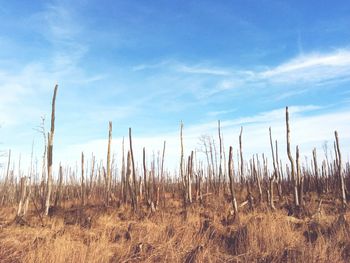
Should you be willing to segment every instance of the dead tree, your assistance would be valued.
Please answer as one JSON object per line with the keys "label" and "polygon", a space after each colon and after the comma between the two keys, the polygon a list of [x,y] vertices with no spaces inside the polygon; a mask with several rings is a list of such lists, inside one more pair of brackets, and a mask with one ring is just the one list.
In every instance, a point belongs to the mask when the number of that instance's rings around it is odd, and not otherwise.
{"label": "dead tree", "polygon": [[187,196],[189,203],[192,203],[192,186],[193,168],[193,152],[192,150],[191,154],[188,159],[188,166],[187,183]]}
{"label": "dead tree", "polygon": [[282,199],[282,170],[281,168],[281,173],[279,169],[280,169],[278,152],[278,142],[279,141],[275,140],[276,159],[276,170],[278,181],[278,185],[277,192],[278,190],[279,199]]}
{"label": "dead tree", "polygon": [[147,174],[146,159],[145,146],[143,149],[143,163],[144,179],[145,196],[145,203],[148,204],[150,203],[149,196],[149,190],[147,182]]}
{"label": "dead tree", "polygon": [[270,203],[270,207],[275,210],[274,202],[273,187],[275,181],[278,181],[278,174],[277,176],[278,166],[276,169],[276,164],[274,150],[273,144],[272,140],[271,127],[269,129],[270,141],[272,156],[274,173],[273,174],[269,180],[269,187],[270,189],[269,194],[270,194],[269,198]]}
{"label": "dead tree", "polygon": [[233,157],[233,152],[232,146],[230,146],[229,150],[229,154],[228,171],[230,184],[231,200],[232,205],[235,217],[238,218],[238,209],[237,202],[234,189],[234,176]]}
{"label": "dead tree", "polygon": [[240,177],[241,183],[243,183],[244,177],[244,164],[243,160],[242,145],[242,137],[243,127],[241,127],[239,138],[239,142],[240,154]]}
{"label": "dead tree", "polygon": [[127,183],[128,187],[128,189],[131,199],[132,206],[134,211],[136,211],[136,199],[135,192],[133,187],[133,183],[132,181],[134,177],[132,173],[133,173],[132,164],[132,160],[131,153],[132,152],[128,151],[127,161],[126,178]]}
{"label": "dead tree", "polygon": [[[312,152],[313,156],[314,171],[315,179],[315,184],[316,190],[319,196],[321,193],[320,185],[321,187],[321,185],[319,181],[319,175],[318,170],[317,157],[316,148],[314,148]],[[299,178],[298,179],[299,181]]]}
{"label": "dead tree", "polygon": [[161,179],[162,189],[163,207],[165,207],[165,186],[164,169],[164,163],[165,153],[166,145],[166,141],[164,141],[163,146],[162,156],[161,165]]}
{"label": "dead tree", "polygon": [[299,148],[300,147],[296,146],[296,164],[297,180],[298,186],[299,202],[301,206],[304,206],[303,191],[304,191],[303,189],[304,181],[304,177],[301,173],[300,163],[299,159]]}
{"label": "dead tree", "polygon": [[182,181],[183,189],[183,200],[184,206],[186,209],[187,197],[186,199],[187,194],[186,187],[186,181],[184,177],[184,172],[183,165],[184,167],[183,161],[184,157],[183,140],[183,124],[181,120],[180,129],[180,145],[181,149],[180,160],[180,176]]}
{"label": "dead tree", "polygon": [[27,177],[22,177],[20,180],[20,201],[18,206],[17,215],[18,216],[22,216],[24,215],[24,211],[23,207],[25,200],[27,192]]}
{"label": "dead tree", "polygon": [[88,196],[89,200],[92,194],[93,186],[95,171],[95,157],[92,153],[91,169],[90,177],[89,188],[89,198]]}
{"label": "dead tree", "polygon": [[81,202],[82,206],[85,206],[86,199],[85,194],[86,194],[85,187],[84,169],[84,154],[82,151],[81,158]]}
{"label": "dead tree", "polygon": [[342,169],[342,164],[341,153],[339,145],[339,140],[337,131],[335,131],[335,135],[336,151],[335,155],[337,156],[338,161],[337,165],[338,164],[337,170],[340,182],[341,197],[343,208],[346,208],[347,204],[345,188],[344,175]]}
{"label": "dead tree", "polygon": [[45,206],[45,215],[47,216],[49,212],[51,194],[52,190],[52,172],[53,152],[53,144],[55,125],[55,107],[56,97],[58,86],[57,84],[54,89],[54,92],[52,102],[51,124],[51,128],[49,133],[48,134],[48,140],[47,161],[47,167],[48,171],[47,184],[47,192]]}
{"label": "dead tree", "polygon": [[107,169],[106,194],[106,205],[109,205],[109,203],[111,192],[110,194],[111,188],[111,150],[112,132],[112,123],[110,120],[109,125],[109,132],[108,141],[107,158]]}
{"label": "dead tree", "polygon": [[138,207],[138,197],[137,192],[138,192],[137,188],[137,183],[135,167],[133,151],[132,144],[132,139],[131,128],[129,128],[129,137],[130,149],[131,161],[133,181],[133,185],[134,199],[133,198],[134,206],[133,204],[134,211],[137,211]]}
{"label": "dead tree", "polygon": [[127,201],[127,190],[128,192],[126,176],[125,159],[124,141],[124,137],[123,136],[122,145],[122,160],[121,177],[121,198],[123,203],[125,204]]}
{"label": "dead tree", "polygon": [[287,146],[287,153],[291,166],[291,180],[293,181],[294,195],[294,203],[297,208],[299,206],[298,191],[297,179],[295,175],[295,167],[293,158],[291,153],[290,146],[290,133],[289,118],[288,107],[286,107],[286,128]]}
{"label": "dead tree", "polygon": [[56,194],[54,205],[56,207],[58,206],[61,198],[62,185],[63,179],[63,173],[61,164],[60,163],[59,172],[59,181],[57,189]]}
{"label": "dead tree", "polygon": [[223,153],[223,146],[222,141],[221,130],[220,119],[218,122],[218,131],[219,141],[220,153],[219,170],[219,176],[218,181],[219,179],[218,185],[219,183],[218,191],[219,189],[219,193],[220,195],[221,181],[223,172],[222,169]]}
{"label": "dead tree", "polygon": [[7,187],[9,179],[10,164],[11,160],[11,150],[9,150],[8,159],[6,174],[6,175],[2,191],[2,195],[0,203],[0,206],[3,206],[4,204],[5,199],[7,192]]}

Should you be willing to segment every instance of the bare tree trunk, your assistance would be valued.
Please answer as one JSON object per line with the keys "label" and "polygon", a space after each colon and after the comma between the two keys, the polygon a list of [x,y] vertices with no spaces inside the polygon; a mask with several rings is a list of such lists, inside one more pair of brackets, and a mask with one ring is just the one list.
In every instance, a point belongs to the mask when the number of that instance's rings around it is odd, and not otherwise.
{"label": "bare tree trunk", "polygon": [[22,213],[23,207],[23,206],[26,194],[26,190],[27,186],[26,185],[27,177],[22,177],[20,180],[20,201],[18,206],[17,215],[18,216],[23,216],[23,211]]}
{"label": "bare tree trunk", "polygon": [[132,144],[132,139],[131,128],[129,128],[129,141],[130,145],[131,163],[132,167],[133,183],[133,189],[134,201],[133,199],[134,205],[133,204],[134,211],[137,211],[138,207],[137,192],[137,184],[136,173],[135,169],[134,158]]}
{"label": "bare tree trunk", "polygon": [[219,141],[220,153],[219,170],[219,183],[218,181],[219,185],[218,189],[219,191],[219,196],[220,194],[221,183],[222,177],[222,166],[223,154],[223,150],[222,139],[221,132],[220,119],[218,122],[218,131]]}
{"label": "bare tree trunk", "polygon": [[335,132],[336,148],[336,155],[338,159],[338,173],[340,181],[341,194],[342,204],[345,209],[347,205],[344,179],[344,175],[342,169],[341,151],[340,151],[338,134],[336,130]]}
{"label": "bare tree trunk", "polygon": [[111,192],[110,194],[111,188],[111,150],[112,132],[112,123],[110,120],[109,125],[109,133],[108,140],[107,159],[107,173],[106,192],[106,204],[108,207],[110,198]]}
{"label": "bare tree trunk", "polygon": [[88,197],[89,199],[92,195],[93,189],[93,185],[95,170],[95,156],[92,154],[91,172],[90,177],[89,193],[89,197]]}
{"label": "bare tree trunk", "polygon": [[[317,157],[316,148],[314,148],[312,154],[313,152],[313,158],[314,170],[316,185],[316,190],[318,194],[319,197],[321,193],[321,188],[320,190],[321,185],[319,181],[319,177],[317,161]],[[297,179],[300,180],[300,178]]]}
{"label": "bare tree trunk", "polygon": [[275,141],[276,158],[276,168],[278,187],[277,189],[279,198],[281,201],[282,197],[282,172],[280,172],[279,167],[280,167],[279,164],[278,147],[278,143],[276,139]]}
{"label": "bare tree trunk", "polygon": [[54,205],[56,208],[59,204],[61,197],[62,186],[63,176],[62,167],[60,163],[59,172],[59,181],[57,190],[55,200]]}
{"label": "bare tree trunk", "polygon": [[124,138],[123,136],[122,147],[122,160],[121,177],[121,198],[124,204],[127,202],[127,192],[128,191],[127,184],[126,176],[125,161],[125,157],[124,142]]}
{"label": "bare tree trunk", "polygon": [[276,164],[274,150],[272,139],[271,127],[269,127],[270,143],[272,155],[273,165],[274,173],[270,179],[270,205],[272,209],[275,209],[274,203],[273,188],[274,181],[276,181],[278,185],[278,167],[276,169]]}
{"label": "bare tree trunk", "polygon": [[48,171],[47,184],[47,192],[45,206],[45,215],[47,216],[49,212],[51,194],[52,190],[52,172],[53,152],[53,141],[54,137],[55,121],[55,104],[58,85],[56,85],[54,89],[54,93],[52,101],[51,125],[51,127],[50,131],[48,135],[48,140],[47,161],[47,166]]}
{"label": "bare tree trunk", "polygon": [[146,159],[145,146],[143,149],[143,163],[144,179],[145,196],[145,202],[146,204],[150,204],[149,195],[149,190],[147,182],[147,174]]}
{"label": "bare tree trunk", "polygon": [[243,160],[242,145],[242,137],[243,127],[241,127],[239,138],[240,155],[240,179],[241,183],[243,183],[244,177],[244,164]]}
{"label": "bare tree trunk", "polygon": [[6,175],[2,191],[2,197],[1,199],[0,206],[3,206],[4,204],[5,198],[7,194],[8,190],[7,192],[7,186],[9,178],[9,174],[11,158],[11,150],[9,150],[8,159]]}
{"label": "bare tree trunk", "polygon": [[294,192],[294,202],[295,206],[299,206],[298,192],[297,179],[295,175],[295,169],[294,162],[290,149],[290,135],[289,118],[288,107],[286,107],[286,127],[287,133],[286,131],[287,139],[287,151],[288,157],[290,161],[291,165],[291,178],[293,182]]}
{"label": "bare tree trunk", "polygon": [[164,161],[165,155],[166,141],[164,141],[163,146],[162,156],[161,167],[161,178],[162,190],[163,206],[164,208],[165,206],[165,187],[164,170]]}
{"label": "bare tree trunk", "polygon": [[183,168],[184,164],[183,163],[184,156],[183,141],[183,124],[181,121],[180,128],[180,144],[181,148],[180,163],[180,176],[182,181],[183,189],[183,203],[185,208],[186,208],[187,198],[186,199],[187,194],[186,187],[186,181],[184,177],[184,173]]}
{"label": "bare tree trunk", "polygon": [[132,182],[134,175],[131,174],[133,173],[132,166],[132,160],[131,153],[132,152],[128,151],[127,164],[126,178],[128,186],[128,190],[130,194],[133,210],[136,211],[136,203],[135,198],[136,200],[135,192],[133,188],[133,182]]}
{"label": "bare tree trunk", "polygon": [[303,191],[303,183],[304,179],[302,175],[301,174],[300,164],[299,157],[299,148],[300,147],[296,146],[296,166],[297,174],[298,184],[299,202],[301,206],[304,206]]}
{"label": "bare tree trunk", "polygon": [[189,203],[192,203],[192,184],[193,168],[193,152],[192,150],[191,155],[188,159],[188,170],[187,183],[188,197]]}
{"label": "bare tree trunk", "polygon": [[234,189],[234,176],[233,157],[232,146],[230,146],[229,151],[229,152],[228,171],[230,184],[231,200],[234,213],[235,217],[238,218],[238,209],[237,202]]}
{"label": "bare tree trunk", "polygon": [[85,196],[86,192],[85,190],[85,186],[84,169],[84,154],[82,151],[81,158],[81,202],[82,206],[85,206],[86,197]]}

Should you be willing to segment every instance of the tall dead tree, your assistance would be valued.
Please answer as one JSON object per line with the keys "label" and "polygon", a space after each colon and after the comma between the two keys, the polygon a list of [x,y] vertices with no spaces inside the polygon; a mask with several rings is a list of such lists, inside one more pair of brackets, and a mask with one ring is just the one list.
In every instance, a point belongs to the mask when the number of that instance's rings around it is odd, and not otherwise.
{"label": "tall dead tree", "polygon": [[47,182],[47,190],[45,206],[45,215],[48,215],[49,211],[51,194],[52,190],[52,173],[53,153],[53,144],[55,125],[55,107],[56,97],[58,86],[57,84],[54,89],[54,92],[52,102],[51,122],[51,126],[50,131],[48,134],[48,140],[47,161],[47,167],[48,171]]}
{"label": "tall dead tree", "polygon": [[336,154],[338,161],[338,165],[337,170],[340,182],[341,198],[343,207],[345,208],[347,205],[346,195],[345,188],[344,175],[342,169],[342,164],[341,153],[339,145],[338,131],[335,131],[335,136]]}
{"label": "tall dead tree", "polygon": [[109,205],[109,203],[111,192],[110,194],[111,188],[111,150],[112,132],[112,123],[110,120],[109,125],[109,132],[108,141],[107,158],[107,183],[106,188],[107,186],[106,193],[106,204]]}
{"label": "tall dead tree", "polygon": [[293,158],[291,153],[290,146],[290,135],[289,116],[288,107],[286,107],[286,128],[287,146],[287,153],[291,166],[291,179],[293,182],[294,201],[295,206],[299,207],[298,188],[297,179],[295,175],[295,167]]}

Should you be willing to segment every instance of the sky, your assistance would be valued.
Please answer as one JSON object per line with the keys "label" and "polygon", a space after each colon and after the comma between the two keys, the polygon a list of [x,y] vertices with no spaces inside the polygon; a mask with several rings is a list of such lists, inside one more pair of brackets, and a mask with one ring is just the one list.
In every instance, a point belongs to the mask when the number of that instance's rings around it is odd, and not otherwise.
{"label": "sky", "polygon": [[[56,172],[59,162],[72,165],[79,161],[82,150],[88,157],[94,152],[98,160],[106,160],[108,129],[108,122],[113,121],[113,151],[119,163],[122,137],[128,135],[128,128],[132,127],[136,159],[141,162],[142,146],[146,148],[149,157],[162,150],[163,140],[167,142],[165,164],[170,169],[177,167],[180,156],[179,127],[182,119],[184,126],[185,155],[200,147],[199,136],[210,135],[217,141],[217,119],[221,121],[226,152],[231,144],[237,150],[240,127],[243,126],[243,147],[246,160],[254,154],[270,154],[268,128],[272,128],[273,137],[279,141],[281,156],[285,159],[285,105],[290,107],[292,149],[299,145],[302,156],[309,156],[314,146],[322,157],[325,141],[332,150],[334,131],[338,130],[344,158],[349,159],[350,130],[350,1],[275,1],[271,0],[213,1],[96,1],[92,0],[62,1],[1,1],[0,3],[0,149],[4,152],[12,150],[13,159],[29,164],[33,144],[34,157],[40,161],[43,150],[43,137],[37,130],[43,116],[46,120],[45,127],[49,131],[51,99],[55,83],[59,85],[56,104],[56,127],[54,141],[54,163]],[[6,164],[6,155],[0,161]]]}

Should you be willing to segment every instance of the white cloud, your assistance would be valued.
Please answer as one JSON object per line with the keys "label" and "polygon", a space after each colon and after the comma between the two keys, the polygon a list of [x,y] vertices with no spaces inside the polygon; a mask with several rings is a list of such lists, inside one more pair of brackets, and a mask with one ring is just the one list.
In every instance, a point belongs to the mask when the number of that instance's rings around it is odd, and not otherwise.
{"label": "white cloud", "polygon": [[350,51],[346,49],[342,50],[338,50],[330,53],[321,54],[321,53],[303,55],[292,59],[273,68],[261,72],[257,75],[263,79],[279,82],[284,82],[288,83],[300,81],[307,82],[321,82],[338,78],[349,77],[350,63]]}
{"label": "white cloud", "polygon": [[219,76],[228,76],[232,74],[230,72],[223,69],[206,67],[196,66],[179,65],[180,66],[176,67],[176,70],[183,73],[194,74],[212,75]]}

